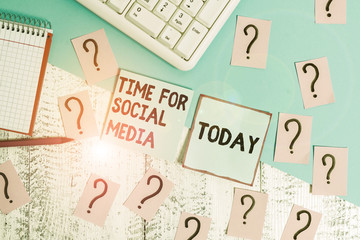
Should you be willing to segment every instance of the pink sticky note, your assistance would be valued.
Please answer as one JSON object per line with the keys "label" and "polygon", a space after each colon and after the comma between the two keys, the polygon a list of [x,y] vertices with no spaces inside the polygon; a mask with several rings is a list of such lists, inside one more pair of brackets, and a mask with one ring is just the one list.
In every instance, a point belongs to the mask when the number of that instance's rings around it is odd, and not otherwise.
{"label": "pink sticky note", "polygon": [[184,212],[181,215],[179,223],[175,237],[175,240],[187,240],[189,239],[204,240],[208,239],[208,234],[210,227],[211,222],[211,218],[196,215]]}
{"label": "pink sticky note", "polygon": [[298,78],[302,95],[304,107],[305,109],[313,107],[327,104],[335,102],[335,101],[330,75],[327,58],[323,57],[324,58],[320,58],[307,61],[301,62],[296,63],[296,66]]}
{"label": "pink sticky note", "polygon": [[24,186],[11,161],[10,160],[0,165],[0,189],[4,189],[0,193],[0,209],[3,213],[8,214],[13,210],[31,201],[31,199],[26,191]]}
{"label": "pink sticky note", "polygon": [[304,208],[297,205],[293,205],[293,207],[290,213],[288,220],[286,224],[282,235],[281,240],[287,240],[291,239],[300,240],[307,240],[314,239],[317,229],[321,219],[322,214],[317,212],[312,211]]}
{"label": "pink sticky note", "polygon": [[87,91],[83,91],[75,94],[59,97],[58,101],[63,122],[65,131],[67,137],[77,139],[81,139],[95,136],[99,135],[94,113],[92,109],[89,96]]}
{"label": "pink sticky note", "polygon": [[267,204],[268,196],[267,194],[248,190],[235,188],[234,196],[230,218],[227,231],[227,235],[237,237],[252,239],[261,239],[265,217],[265,213]]}
{"label": "pink sticky note", "polygon": [[346,24],[346,0],[315,0],[315,23],[334,24]]}
{"label": "pink sticky note", "polygon": [[117,75],[118,71],[118,66],[110,45],[103,28],[98,31],[84,35],[80,37],[71,40],[84,73],[88,84],[93,84],[100,81]]}
{"label": "pink sticky note", "polygon": [[74,215],[85,220],[93,223],[99,226],[103,226],[109,211],[112,205],[120,186],[120,185],[107,179],[98,176],[92,173],[86,185],[83,193],[78,203],[74,212]]}
{"label": "pink sticky note", "polygon": [[284,162],[306,164],[309,162],[310,150],[311,136],[312,120],[312,116],[305,116],[290,114],[283,113],[279,113],[278,126],[276,142],[275,154],[274,159],[275,162]]}
{"label": "pink sticky note", "polygon": [[155,215],[157,211],[160,206],[164,201],[169,194],[172,189],[174,185],[173,183],[153,169],[151,167],[138,184],[123,205],[125,206],[134,212],[139,215],[147,221],[150,221]]}
{"label": "pink sticky note", "polygon": [[243,66],[247,67],[260,68],[265,69],[267,60],[268,50],[268,46],[270,34],[271,26],[271,21],[238,16],[232,55],[231,65]]}
{"label": "pink sticky note", "polygon": [[314,147],[314,160],[312,194],[327,195],[338,195],[345,196],[347,193],[347,176],[348,148],[321,147]]}

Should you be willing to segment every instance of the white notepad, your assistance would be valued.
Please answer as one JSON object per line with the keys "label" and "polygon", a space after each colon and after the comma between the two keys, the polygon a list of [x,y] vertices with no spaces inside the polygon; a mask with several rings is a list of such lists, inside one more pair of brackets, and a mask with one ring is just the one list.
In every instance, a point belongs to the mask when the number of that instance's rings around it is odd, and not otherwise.
{"label": "white notepad", "polygon": [[43,80],[52,38],[52,31],[48,22],[41,20],[18,16],[8,13],[2,13],[0,10],[1,15],[0,24],[0,129],[12,131],[29,135],[32,135],[33,128]]}

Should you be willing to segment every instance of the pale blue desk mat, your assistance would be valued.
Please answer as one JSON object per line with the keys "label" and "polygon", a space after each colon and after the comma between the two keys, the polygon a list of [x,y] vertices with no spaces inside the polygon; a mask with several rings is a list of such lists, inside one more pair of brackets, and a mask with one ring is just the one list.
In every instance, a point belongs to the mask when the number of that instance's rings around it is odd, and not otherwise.
{"label": "pale blue desk mat", "polygon": [[[261,159],[262,161],[305,181],[312,183],[313,148],[311,152],[308,165],[274,163],[273,158],[278,116],[279,112],[313,116],[311,145],[342,147],[349,147],[348,195],[343,198],[360,206],[360,192],[357,185],[360,181],[360,143],[360,129],[358,125],[360,117],[360,47],[359,43],[360,35],[360,1],[347,1],[347,25],[320,25],[314,23],[314,1],[254,0],[242,0],[195,68],[187,73],[174,68],[107,23],[73,0],[2,0],[0,8],[47,19],[51,21],[54,34],[49,62],[54,65],[81,77],[84,77],[71,43],[70,39],[104,28],[118,62],[119,67],[158,79],[193,89],[195,92],[194,99],[186,125],[190,127],[199,94],[202,93],[265,111],[271,112],[273,116]],[[237,15],[268,20],[272,20],[267,66],[265,70],[230,66],[230,62]],[[328,58],[329,65],[336,103],[304,110],[294,63],[325,56]]]}

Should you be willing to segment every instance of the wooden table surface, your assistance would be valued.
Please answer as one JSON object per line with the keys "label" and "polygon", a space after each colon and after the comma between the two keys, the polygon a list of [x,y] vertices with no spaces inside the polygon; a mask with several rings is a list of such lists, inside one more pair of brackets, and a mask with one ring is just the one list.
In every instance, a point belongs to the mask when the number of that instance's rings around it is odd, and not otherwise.
{"label": "wooden table surface", "polygon": [[[269,199],[263,231],[263,239],[280,239],[284,227],[293,204],[300,205],[323,214],[315,239],[329,240],[334,239],[360,239],[360,208],[335,196],[314,196],[309,193],[310,185],[304,182],[265,164],[261,163],[256,176],[255,185],[251,187],[182,168],[180,162],[171,162],[154,158],[114,146],[102,145],[98,137],[59,145],[4,148],[0,148],[0,164],[11,159],[33,201],[23,206],[6,215],[0,213],[0,239],[74,239],[78,240],[103,239],[162,239],[166,240],[174,239],[180,215],[184,211],[213,218],[207,239],[217,240],[222,239],[238,239],[225,235],[231,209],[234,187],[256,190],[269,194]],[[89,86],[82,80],[54,66],[48,64],[34,131],[33,137],[65,136],[57,102],[57,97],[88,89],[100,130],[105,117],[110,99],[111,93],[96,86]],[[154,219],[148,223],[122,205],[150,165],[174,183],[175,187],[158,211]],[[120,188],[103,227],[99,227],[74,216],[74,210],[91,173],[95,173],[120,184]],[[22,138],[25,136],[0,130],[0,139]],[[183,153],[182,148],[186,140],[188,130],[184,128],[178,155],[180,160]],[[99,145],[108,148],[100,150]]]}

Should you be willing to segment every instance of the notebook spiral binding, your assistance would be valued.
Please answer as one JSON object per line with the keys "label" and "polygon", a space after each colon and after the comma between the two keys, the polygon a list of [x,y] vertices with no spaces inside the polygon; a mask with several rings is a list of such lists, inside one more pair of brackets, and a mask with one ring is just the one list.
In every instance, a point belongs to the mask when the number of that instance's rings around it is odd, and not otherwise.
{"label": "notebook spiral binding", "polygon": [[51,24],[49,21],[42,19],[38,19],[30,17],[18,15],[17,14],[2,12],[0,10],[0,19],[1,29],[4,29],[24,33],[38,36],[45,37],[46,28],[47,29],[51,29]]}

